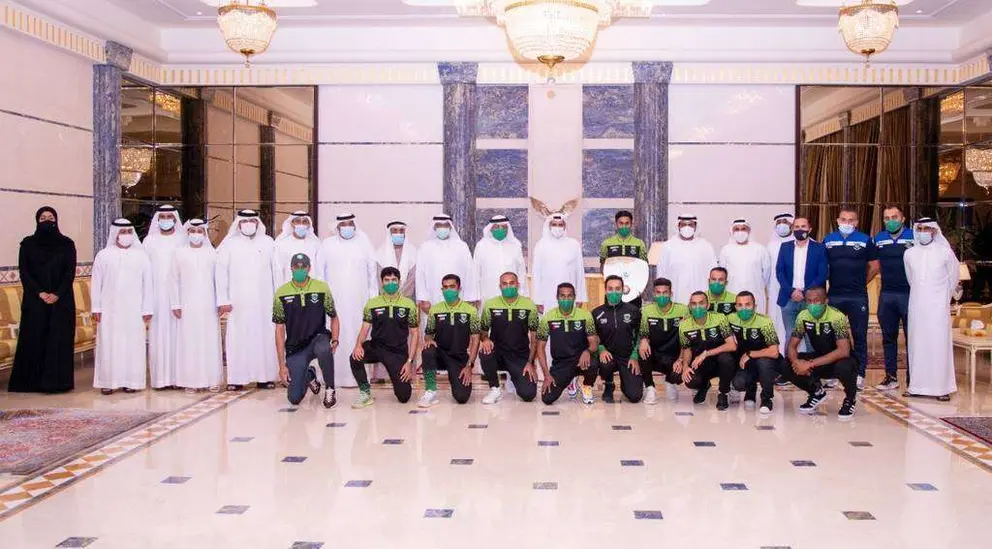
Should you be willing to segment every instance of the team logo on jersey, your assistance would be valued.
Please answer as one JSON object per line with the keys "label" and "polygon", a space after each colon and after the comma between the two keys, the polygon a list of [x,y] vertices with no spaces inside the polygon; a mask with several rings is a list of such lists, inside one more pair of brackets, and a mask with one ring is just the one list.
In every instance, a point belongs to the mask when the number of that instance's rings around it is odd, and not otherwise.
{"label": "team logo on jersey", "polygon": [[314,293],[310,295],[310,301],[315,304],[319,302],[319,295],[315,293]]}
{"label": "team logo on jersey", "polygon": [[753,329],[749,331],[749,339],[751,339],[755,340],[759,339],[759,334],[760,336],[759,330],[755,329]]}
{"label": "team logo on jersey", "polygon": [[832,325],[828,323],[824,323],[823,325],[822,323],[822,330],[823,334],[830,334],[833,332]]}
{"label": "team logo on jersey", "polygon": [[406,318],[409,311],[405,308],[398,308],[397,310],[396,308],[396,313],[399,318]]}
{"label": "team logo on jersey", "polygon": [[853,247],[855,251],[859,251],[865,248],[866,246],[862,243],[854,243],[852,247]]}
{"label": "team logo on jersey", "polygon": [[632,318],[631,314],[627,313],[626,312],[623,316],[623,322],[628,324],[631,322]]}
{"label": "team logo on jersey", "polygon": [[707,329],[707,337],[714,338],[716,338],[719,334],[719,329],[717,328],[711,328]]}
{"label": "team logo on jersey", "polygon": [[466,314],[458,314],[458,319],[461,324],[464,324],[468,322],[468,315]]}
{"label": "team logo on jersey", "polygon": [[605,325],[608,323],[608,319],[604,317],[601,317],[599,322],[600,322],[601,325]]}
{"label": "team logo on jersey", "polygon": [[573,321],[573,329],[578,330],[582,328],[583,321]]}
{"label": "team logo on jersey", "polygon": [[528,314],[528,312],[529,311],[521,309],[523,310],[518,310],[517,314],[519,319],[523,320],[527,318]]}

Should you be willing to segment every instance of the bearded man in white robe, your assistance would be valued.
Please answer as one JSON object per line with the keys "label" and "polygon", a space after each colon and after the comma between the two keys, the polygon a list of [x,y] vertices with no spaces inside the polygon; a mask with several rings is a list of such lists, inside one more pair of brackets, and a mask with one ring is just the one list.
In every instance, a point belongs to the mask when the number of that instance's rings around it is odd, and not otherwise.
{"label": "bearded man in white robe", "polygon": [[184,227],[188,243],[174,251],[170,281],[171,315],[177,322],[176,371],[176,385],[185,388],[187,393],[194,393],[198,390],[207,388],[212,392],[219,392],[223,374],[220,327],[216,304],[215,275],[217,253],[207,236],[207,224],[201,219],[191,219]]}
{"label": "bearded man in white robe", "polygon": [[219,247],[215,271],[218,313],[227,316],[225,338],[227,369],[227,390],[241,390],[244,385],[255,382],[259,388],[273,389],[278,378],[278,365],[275,346],[274,326],[271,321],[271,310],[276,286],[271,267],[274,244],[255,210],[240,210],[236,216],[225,238]]}
{"label": "bearded man in white robe", "polygon": [[280,234],[275,238],[275,245],[273,253],[273,275],[277,284],[281,286],[291,280],[292,274],[290,267],[290,259],[300,252],[311,258],[316,258],[321,242],[315,232],[311,216],[306,211],[295,211],[283,221]]}
{"label": "bearded man in white robe", "polygon": [[[331,228],[332,236],[324,240],[317,254],[314,276],[328,284],[332,293],[340,325],[338,337],[340,341],[353,342],[357,337],[363,321],[363,309],[368,300],[379,292],[375,253],[368,236],[357,227],[355,215],[350,213],[338,214]],[[350,368],[335,368],[335,382],[337,388],[358,386]],[[351,349],[350,345],[338,345],[334,354],[335,364],[350,364]]]}
{"label": "bearded man in white robe", "polygon": [[462,282],[462,300],[469,302],[479,302],[479,295],[472,256],[468,246],[461,238],[453,226],[452,218],[445,214],[440,214],[432,218],[431,232],[425,242],[420,246],[416,263],[416,284],[415,293],[418,306],[425,315],[433,304],[443,302],[441,279],[448,274],[458,275]]}
{"label": "bearded man in white robe", "polygon": [[581,244],[575,239],[567,236],[567,215],[562,213],[553,213],[546,217],[542,232],[542,237],[535,246],[533,253],[533,300],[542,314],[558,307],[557,298],[557,285],[567,282],[575,286],[576,307],[588,301],[585,274],[584,259]]}
{"label": "bearded man in white robe", "polygon": [[735,219],[731,228],[731,237],[728,243],[721,249],[718,261],[720,266],[724,267],[729,273],[726,290],[735,294],[746,290],[754,294],[755,309],[763,315],[767,310],[767,296],[766,289],[771,277],[770,260],[766,246],[751,241],[751,227],[746,219]]}
{"label": "bearded man in white robe", "polygon": [[663,245],[656,273],[657,277],[668,278],[672,283],[672,300],[678,303],[687,304],[693,292],[705,290],[710,270],[717,265],[717,258],[712,245],[699,235],[697,216],[690,214],[680,214],[677,219],[675,236],[667,240]]}
{"label": "bearded man in white robe", "polygon": [[484,230],[482,239],[476,244],[473,259],[480,300],[483,304],[490,299],[501,295],[499,281],[501,276],[509,271],[516,274],[521,284],[520,295],[528,296],[526,265],[524,260],[522,243],[516,237],[508,218],[502,214],[491,217]]}
{"label": "bearded man in white robe", "polygon": [[94,388],[100,388],[103,395],[110,395],[118,388],[129,394],[146,388],[146,325],[153,317],[155,306],[152,266],[131,222],[126,219],[117,219],[112,224],[106,246],[95,257],[92,273],[91,296],[93,320],[98,323],[95,356]]}
{"label": "bearded man in white robe", "polygon": [[411,299],[415,299],[416,274],[415,269],[418,250],[409,240],[407,234],[407,223],[400,221],[391,221],[386,226],[386,240],[376,251],[377,272],[386,267],[395,267],[401,272],[401,283],[400,294]]}
{"label": "bearded man in white robe", "polygon": [[173,388],[177,385],[176,378],[176,353],[178,321],[171,313],[170,290],[169,278],[172,272],[172,264],[175,251],[186,244],[186,236],[182,221],[176,208],[170,205],[163,205],[157,209],[151,221],[148,232],[143,244],[152,266],[155,297],[155,307],[149,330],[150,379],[152,388],[157,389]]}
{"label": "bearded man in white robe", "polygon": [[912,330],[908,330],[907,341],[910,380],[906,396],[931,396],[940,401],[949,401],[951,394],[957,391],[951,333],[950,302],[959,280],[959,262],[937,223],[932,218],[922,218],[914,225],[914,245],[904,253],[905,270],[910,287],[908,318],[917,322]]}
{"label": "bearded man in white robe", "polygon": [[769,258],[770,273],[768,287],[768,315],[773,322],[780,342],[780,352],[785,356],[787,343],[791,329],[787,331],[782,315],[781,308],[776,304],[781,287],[776,276],[777,263],[780,249],[782,244],[795,239],[792,228],[794,216],[788,212],[774,216],[774,230],[767,247]]}

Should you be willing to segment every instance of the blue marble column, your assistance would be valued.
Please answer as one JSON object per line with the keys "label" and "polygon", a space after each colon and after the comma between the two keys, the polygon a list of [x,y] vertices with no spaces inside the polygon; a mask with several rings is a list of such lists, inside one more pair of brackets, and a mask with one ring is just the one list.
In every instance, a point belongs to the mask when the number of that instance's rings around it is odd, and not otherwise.
{"label": "blue marble column", "polygon": [[455,228],[471,248],[476,229],[476,190],[475,157],[478,63],[438,63],[438,70],[443,89],[444,134],[443,153],[443,209],[453,217]]}
{"label": "blue marble column", "polygon": [[133,50],[115,42],[106,42],[105,49],[107,64],[94,65],[93,88],[93,194],[94,204],[93,235],[94,251],[104,248],[112,221],[121,215],[120,150],[122,135],[121,121],[122,115],[121,89],[123,73],[129,70]]}
{"label": "blue marble column", "polygon": [[637,235],[647,243],[665,240],[667,236],[668,190],[668,149],[669,87],[673,66],[672,62],[634,62],[634,151],[634,211]]}

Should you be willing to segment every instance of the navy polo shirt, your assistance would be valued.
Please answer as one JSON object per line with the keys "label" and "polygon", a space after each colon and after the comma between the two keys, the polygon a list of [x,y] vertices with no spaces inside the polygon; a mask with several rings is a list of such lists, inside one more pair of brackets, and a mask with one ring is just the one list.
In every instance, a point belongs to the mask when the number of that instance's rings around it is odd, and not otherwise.
{"label": "navy polo shirt", "polygon": [[906,250],[914,245],[914,234],[912,229],[904,227],[900,234],[894,236],[887,231],[880,232],[875,238],[875,243],[877,250],[877,256],[880,262],[881,282],[881,292],[908,294],[910,289],[906,276],[903,258]]}
{"label": "navy polo shirt", "polygon": [[824,237],[823,243],[826,248],[829,268],[829,296],[867,297],[867,262],[877,260],[877,250],[873,241],[867,234],[857,230],[845,239],[837,230]]}

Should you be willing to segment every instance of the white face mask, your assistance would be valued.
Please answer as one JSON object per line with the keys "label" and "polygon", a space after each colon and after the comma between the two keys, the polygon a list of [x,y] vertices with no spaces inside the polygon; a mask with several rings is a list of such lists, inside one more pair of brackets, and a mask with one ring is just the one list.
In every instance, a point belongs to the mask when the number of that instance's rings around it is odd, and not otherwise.
{"label": "white face mask", "polygon": [[159,219],[159,226],[160,230],[167,232],[172,230],[176,224],[175,220],[168,218],[164,219]]}
{"label": "white face mask", "polygon": [[735,241],[740,244],[743,244],[747,242],[750,234],[746,231],[734,231],[732,236]]}
{"label": "white face mask", "polygon": [[128,248],[133,244],[134,238],[134,233],[119,233],[117,241],[121,247]]}
{"label": "white face mask", "polygon": [[565,227],[550,227],[550,233],[554,238],[559,239],[563,237],[565,233]]}
{"label": "white face mask", "polygon": [[934,236],[932,233],[920,231],[918,234],[918,237],[920,244],[925,246],[930,244],[934,241]]}
{"label": "white face mask", "polygon": [[683,238],[688,239],[692,238],[695,233],[695,228],[690,225],[686,225],[679,228],[679,233]]}
{"label": "white face mask", "polygon": [[791,226],[787,223],[780,223],[775,226],[775,231],[778,236],[783,238],[789,236],[792,232]]}
{"label": "white face mask", "polygon": [[310,227],[306,225],[295,225],[293,229],[295,236],[300,239],[306,238],[310,231]]}
{"label": "white face mask", "polygon": [[193,233],[189,233],[188,238],[189,236],[189,241],[193,244],[198,246],[202,244],[205,237],[204,233],[194,232]]}
{"label": "white face mask", "polygon": [[253,223],[241,223],[239,226],[241,233],[245,236],[251,237],[255,235],[257,231],[257,224]]}

